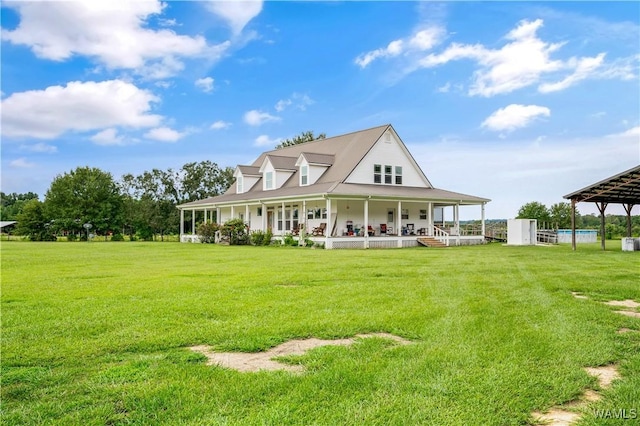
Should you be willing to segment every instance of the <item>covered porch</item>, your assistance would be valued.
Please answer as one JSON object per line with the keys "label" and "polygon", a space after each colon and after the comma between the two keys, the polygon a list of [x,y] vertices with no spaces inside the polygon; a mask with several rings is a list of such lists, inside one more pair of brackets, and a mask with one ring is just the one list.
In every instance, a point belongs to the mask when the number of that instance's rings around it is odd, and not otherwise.
{"label": "covered porch", "polygon": [[[180,241],[185,242],[197,242],[196,228],[198,223],[209,221],[221,224],[230,219],[239,218],[245,221],[250,231],[271,231],[277,240],[289,235],[301,241],[312,240],[328,249],[353,248],[400,248],[420,245],[419,238],[431,238],[447,246],[480,244],[484,243],[485,225],[485,201],[432,199],[433,200],[366,196],[323,196],[269,200],[248,200],[244,202],[222,203],[206,203],[206,200],[182,206],[180,216]],[[479,226],[472,231],[462,230],[460,224],[460,208],[475,210],[474,216],[479,218]]]}

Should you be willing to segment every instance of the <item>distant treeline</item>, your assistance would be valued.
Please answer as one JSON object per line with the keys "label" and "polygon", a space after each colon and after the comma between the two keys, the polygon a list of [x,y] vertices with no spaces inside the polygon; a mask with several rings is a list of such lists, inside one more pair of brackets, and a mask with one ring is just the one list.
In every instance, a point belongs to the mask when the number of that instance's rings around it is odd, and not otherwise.
{"label": "distant treeline", "polygon": [[176,234],[179,230],[179,212],[176,205],[222,194],[233,182],[233,168],[222,168],[210,161],[187,163],[178,170],[169,169],[165,170],[154,169],[138,175],[126,174],[116,181],[111,174],[97,168],[81,167],[57,176],[53,181],[41,202],[36,193],[16,194],[0,193],[0,216],[2,221],[18,221],[13,234],[27,236],[32,240],[55,240],[57,236],[64,235],[71,239],[86,239],[89,234],[105,236],[110,234],[113,239],[120,239],[124,233],[132,239],[139,238],[149,240],[169,234]]}

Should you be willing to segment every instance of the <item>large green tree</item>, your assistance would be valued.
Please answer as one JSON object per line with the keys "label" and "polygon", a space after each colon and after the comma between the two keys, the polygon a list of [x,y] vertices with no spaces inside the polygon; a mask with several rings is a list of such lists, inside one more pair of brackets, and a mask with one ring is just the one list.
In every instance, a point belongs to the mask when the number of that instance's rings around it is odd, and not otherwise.
{"label": "large green tree", "polygon": [[[555,229],[571,229],[571,207],[570,203],[565,202],[561,202],[552,205],[549,210],[550,219]],[[579,220],[580,216],[578,211],[576,208],[576,227],[580,227]]]}
{"label": "large green tree", "polygon": [[5,194],[4,192],[0,192],[0,220],[6,221],[9,220],[16,220],[18,215],[20,214],[26,202],[33,199],[38,199],[38,195],[32,192],[30,192],[23,194],[15,193]]}
{"label": "large green tree", "polygon": [[31,241],[46,241],[55,240],[53,222],[48,219],[45,214],[43,203],[36,199],[30,199],[25,202],[21,212],[16,217],[18,223],[14,232],[18,235],[28,236]]}
{"label": "large green tree", "polygon": [[86,223],[92,223],[92,232],[103,234],[108,231],[119,231],[122,221],[123,198],[118,187],[110,174],[97,168],[79,167],[74,170],[56,177],[53,181],[45,197],[45,209],[46,215],[54,220],[57,228],[73,231],[83,231],[82,226]]}
{"label": "large green tree", "polygon": [[153,169],[136,176],[129,174],[124,175],[119,184],[125,199],[124,217],[125,227],[131,233],[135,233],[144,238],[149,239],[158,234],[162,238],[164,234],[178,232],[179,222],[179,213],[175,206],[179,204],[218,195],[226,191],[233,182],[233,169],[229,167],[221,168],[215,163],[207,160],[200,162],[191,162],[184,165],[178,170],[169,169],[165,170]]}
{"label": "large green tree", "polygon": [[279,149],[287,147],[312,141],[317,140],[326,139],[326,133],[321,133],[317,136],[315,136],[313,131],[306,131],[292,138],[286,139],[282,141],[274,148]]}
{"label": "large green tree", "polygon": [[539,202],[535,201],[527,203],[520,208],[518,212],[517,218],[522,219],[536,219],[540,228],[544,222],[545,223],[550,222],[550,216],[549,211],[545,205]]}

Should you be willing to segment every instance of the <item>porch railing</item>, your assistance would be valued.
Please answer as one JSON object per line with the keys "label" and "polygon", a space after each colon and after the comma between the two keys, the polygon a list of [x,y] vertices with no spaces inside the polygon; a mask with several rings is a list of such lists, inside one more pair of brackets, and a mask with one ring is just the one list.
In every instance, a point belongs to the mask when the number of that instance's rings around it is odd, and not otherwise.
{"label": "porch railing", "polygon": [[449,233],[434,225],[431,225],[431,233],[434,238],[443,243],[449,246],[449,240],[450,236]]}

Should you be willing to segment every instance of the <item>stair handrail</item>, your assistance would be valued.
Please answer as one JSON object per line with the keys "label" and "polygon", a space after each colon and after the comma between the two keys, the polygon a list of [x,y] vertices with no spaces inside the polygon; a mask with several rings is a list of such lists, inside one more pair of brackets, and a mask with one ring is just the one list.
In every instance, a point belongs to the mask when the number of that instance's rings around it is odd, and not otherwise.
{"label": "stair handrail", "polygon": [[449,237],[450,237],[449,233],[438,227],[434,225],[431,225],[431,234],[434,238],[443,243],[447,246],[449,246]]}

